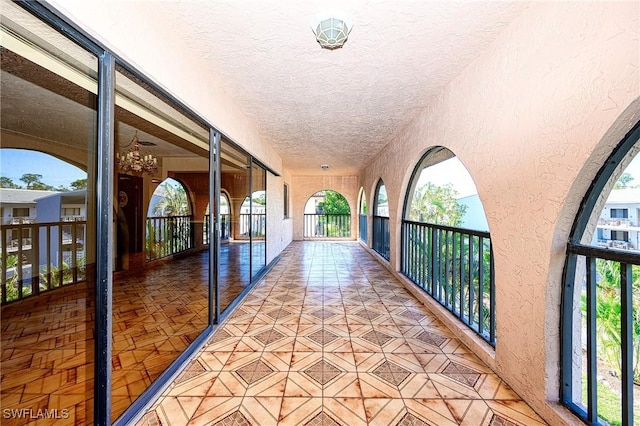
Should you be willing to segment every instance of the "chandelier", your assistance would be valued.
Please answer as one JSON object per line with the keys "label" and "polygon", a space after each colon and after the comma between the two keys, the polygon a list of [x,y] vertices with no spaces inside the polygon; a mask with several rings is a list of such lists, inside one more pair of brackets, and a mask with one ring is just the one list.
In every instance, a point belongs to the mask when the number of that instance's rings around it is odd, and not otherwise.
{"label": "chandelier", "polygon": [[123,148],[131,147],[129,149],[120,153],[116,153],[116,161],[119,167],[120,171],[124,173],[131,172],[140,174],[145,172],[152,176],[158,171],[158,162],[156,157],[152,154],[145,154],[140,151],[139,145],[142,144],[137,137],[137,130],[130,143]]}

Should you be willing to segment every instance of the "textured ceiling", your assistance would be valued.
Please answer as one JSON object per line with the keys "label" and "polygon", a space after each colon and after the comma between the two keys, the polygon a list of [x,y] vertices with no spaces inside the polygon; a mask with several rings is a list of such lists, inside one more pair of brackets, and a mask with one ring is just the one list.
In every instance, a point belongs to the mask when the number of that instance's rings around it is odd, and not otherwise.
{"label": "textured ceiling", "polygon": [[[208,63],[212,71],[224,84],[239,106],[283,158],[284,166],[296,174],[323,174],[320,164],[330,164],[329,174],[354,174],[368,164],[384,145],[388,144],[428,101],[459,74],[516,17],[528,6],[526,2],[434,1],[393,1],[349,0],[326,6],[317,1],[300,0],[296,1],[218,1],[179,1],[153,2],[154,12],[170,18],[174,35]],[[340,11],[353,22],[353,29],[344,48],[332,51],[321,49],[313,36],[311,25],[321,15],[332,11]]]}

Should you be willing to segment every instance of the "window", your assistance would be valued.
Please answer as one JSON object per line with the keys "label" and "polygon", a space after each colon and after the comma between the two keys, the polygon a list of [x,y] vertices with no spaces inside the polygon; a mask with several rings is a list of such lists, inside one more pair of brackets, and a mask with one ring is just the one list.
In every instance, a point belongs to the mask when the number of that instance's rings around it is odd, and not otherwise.
{"label": "window", "polygon": [[493,273],[493,260],[490,236],[484,210],[473,180],[465,167],[451,151],[440,146],[425,153],[415,168],[405,197],[404,216],[402,223],[401,272],[488,342],[495,346],[495,287]]}
{"label": "window", "polygon": [[28,217],[30,214],[30,209],[28,208],[13,208],[13,217]]}
{"label": "window", "polygon": [[80,213],[81,210],[78,206],[77,208],[63,207],[61,213],[62,216],[78,216],[82,213]]}
{"label": "window", "polygon": [[610,217],[613,218],[628,218],[628,209],[614,208],[613,207],[610,211]]}
{"label": "window", "polygon": [[[611,241],[598,241],[601,236],[607,237],[607,227],[626,226],[616,221],[612,223],[609,218],[623,219],[628,217],[628,209],[611,208],[611,204],[640,204],[640,194],[637,189],[626,185],[631,180],[640,180],[640,156],[636,155],[639,149],[640,123],[637,123],[604,163],[584,199],[575,221],[568,245],[563,289],[562,342],[562,402],[586,422],[593,425],[640,424],[640,401],[632,395],[640,380],[640,364],[637,357],[640,352],[640,252],[637,246],[637,232],[611,229]],[[603,234],[597,226],[606,227]],[[605,213],[610,207],[610,216]]]}
{"label": "window", "polygon": [[285,182],[283,190],[284,204],[284,218],[289,218],[289,186]]}
{"label": "window", "polygon": [[611,238],[612,240],[621,241],[628,241],[629,239],[629,232],[627,231],[617,231],[613,230],[615,231],[611,231]]}

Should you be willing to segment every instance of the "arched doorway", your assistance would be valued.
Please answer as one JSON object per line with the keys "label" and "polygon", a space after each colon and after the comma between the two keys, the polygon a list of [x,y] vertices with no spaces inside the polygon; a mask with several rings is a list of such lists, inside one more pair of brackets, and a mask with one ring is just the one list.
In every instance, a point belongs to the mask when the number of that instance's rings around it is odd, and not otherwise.
{"label": "arched doorway", "polygon": [[389,219],[389,212],[388,197],[385,184],[382,179],[379,179],[376,188],[374,198],[373,227],[373,234],[372,236],[373,244],[372,248],[386,260],[390,260],[390,242]]}
{"label": "arched doorway", "polygon": [[323,190],[315,193],[306,201],[304,212],[304,221],[303,238],[351,238],[351,215],[350,208],[346,199],[343,195],[335,191],[329,190]]}
{"label": "arched doorway", "polygon": [[360,191],[358,207],[359,219],[359,237],[361,241],[367,243],[368,236],[367,230],[368,226],[367,219],[367,208],[366,195],[363,187]]}
{"label": "arched doorway", "polygon": [[172,178],[168,178],[161,182],[154,191],[149,204],[146,221],[146,231],[145,248],[147,260],[154,260],[183,251],[193,247],[192,224],[192,218],[191,207],[186,189],[183,184]]}
{"label": "arched doorway", "polygon": [[603,164],[582,202],[574,223],[567,248],[562,304],[562,402],[589,424],[640,424],[640,366],[638,359],[640,352],[640,190],[637,185],[640,180],[640,123],[637,123]]}
{"label": "arched doorway", "polygon": [[406,193],[402,225],[401,272],[415,283],[489,343],[495,346],[495,292],[491,243],[486,216],[473,179],[466,168],[453,152],[441,146],[427,150],[415,167]]}

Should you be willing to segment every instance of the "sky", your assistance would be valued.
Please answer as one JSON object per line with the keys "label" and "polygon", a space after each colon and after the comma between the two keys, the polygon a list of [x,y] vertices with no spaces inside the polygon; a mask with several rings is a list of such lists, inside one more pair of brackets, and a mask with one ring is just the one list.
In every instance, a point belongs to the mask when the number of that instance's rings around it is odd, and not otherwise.
{"label": "sky", "polygon": [[[56,187],[62,186],[69,187],[71,182],[80,179],[86,178],[86,172],[76,167],[49,155],[34,151],[17,149],[1,148],[0,153],[0,176],[9,178],[19,185],[23,185],[20,179],[24,174],[33,173],[42,175],[41,182]],[[478,193],[476,187],[467,170],[457,158],[454,157],[423,170],[419,180],[419,184],[429,181],[440,186],[451,182],[461,198]],[[625,171],[631,174],[634,178],[630,185],[640,185],[640,155],[636,155]]]}
{"label": "sky", "polygon": [[71,182],[86,178],[86,172],[70,164],[44,153],[21,149],[16,149],[2,148],[0,151],[0,176],[12,179],[14,183],[24,187],[24,183],[19,179],[25,174],[32,173],[42,175],[41,182],[56,187],[62,186],[69,187]]}

